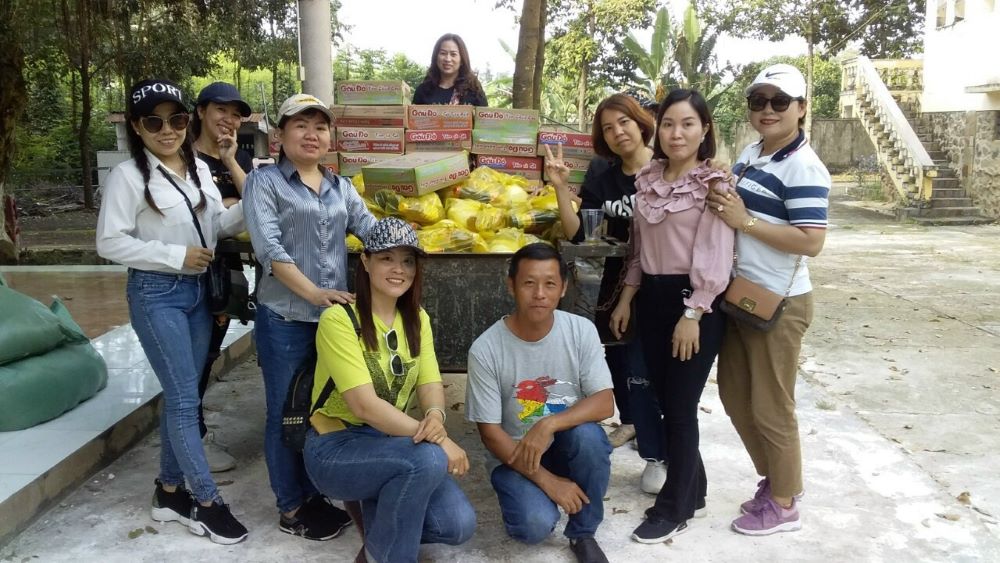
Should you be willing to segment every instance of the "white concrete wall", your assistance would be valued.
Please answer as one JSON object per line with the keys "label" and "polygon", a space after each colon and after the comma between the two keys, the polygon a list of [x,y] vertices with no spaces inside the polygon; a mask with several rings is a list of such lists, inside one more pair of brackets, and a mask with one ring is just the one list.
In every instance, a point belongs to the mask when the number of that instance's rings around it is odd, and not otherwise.
{"label": "white concrete wall", "polygon": [[[922,112],[1000,110],[1000,92],[967,94],[966,87],[1000,82],[1000,0],[928,0],[926,4]],[[964,18],[956,21],[956,4],[964,6]],[[938,27],[939,7],[944,9],[944,26]]]}

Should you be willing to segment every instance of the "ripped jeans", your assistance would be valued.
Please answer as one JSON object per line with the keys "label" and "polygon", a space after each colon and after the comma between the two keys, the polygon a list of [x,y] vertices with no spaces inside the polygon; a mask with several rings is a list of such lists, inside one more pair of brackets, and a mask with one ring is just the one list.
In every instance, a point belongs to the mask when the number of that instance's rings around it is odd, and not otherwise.
{"label": "ripped jeans", "polygon": [[616,400],[620,403],[626,402],[625,409],[619,404],[619,411],[628,411],[629,420],[622,423],[634,423],[639,454],[643,459],[662,461],[666,460],[662,418],[655,390],[647,374],[641,339],[636,337],[624,345],[606,347],[606,357],[611,373],[616,381],[624,380],[627,384],[627,401]]}

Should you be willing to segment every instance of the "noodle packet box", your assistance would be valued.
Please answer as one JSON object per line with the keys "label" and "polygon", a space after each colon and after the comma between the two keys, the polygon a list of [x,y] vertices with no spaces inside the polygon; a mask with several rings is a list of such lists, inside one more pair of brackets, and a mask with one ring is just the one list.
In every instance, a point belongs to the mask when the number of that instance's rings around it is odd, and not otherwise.
{"label": "noodle packet box", "polygon": [[334,125],[338,127],[388,127],[399,128],[406,127],[407,111],[407,105],[386,105],[382,106],[366,105],[334,105],[329,108],[334,116]]}
{"label": "noodle packet box", "polygon": [[336,134],[336,150],[344,152],[358,152],[403,154],[405,141],[403,128],[353,127],[337,127]]}
{"label": "noodle packet box", "polygon": [[480,107],[475,107],[473,129],[498,131],[517,136],[529,136],[536,139],[539,128],[539,110]]}
{"label": "noodle packet box", "polygon": [[324,155],[320,160],[320,165],[326,168],[336,175],[340,175],[339,152],[331,151]]}
{"label": "noodle packet box", "polygon": [[[568,184],[582,184],[587,170],[590,164],[590,158],[569,158],[564,156],[563,163],[569,170]],[[544,180],[550,180],[547,171],[544,175]]]}
{"label": "noodle packet box", "polygon": [[362,170],[365,181],[366,191],[374,192],[383,189],[389,189],[402,195],[411,196],[421,195],[453,185],[470,176],[468,152],[459,152],[419,152],[409,154],[366,166]]}
{"label": "noodle packet box", "polygon": [[548,146],[553,155],[557,154],[557,145],[561,144],[564,157],[589,159],[595,156],[591,134],[543,128],[539,130],[537,151],[539,155],[545,156],[545,146]]}
{"label": "noodle packet box", "polygon": [[383,153],[353,153],[339,152],[339,167],[341,175],[351,177],[359,174],[364,166],[377,163],[395,158],[399,155]]}
{"label": "noodle packet box", "polygon": [[537,132],[527,134],[500,130],[482,129],[473,129],[472,134],[473,138],[472,153],[476,154],[527,157],[537,157],[536,142]]}
{"label": "noodle packet box", "polygon": [[405,152],[448,152],[466,150],[471,150],[472,144],[472,129],[432,129],[428,130],[408,129],[405,133]]}
{"label": "noodle packet box", "polygon": [[543,158],[517,157],[498,155],[476,155],[475,160],[475,166],[487,166],[501,172],[508,174],[518,175],[530,180],[541,180],[543,171]]}
{"label": "noodle packet box", "polygon": [[386,80],[348,80],[336,82],[334,89],[335,103],[341,105],[406,105],[412,97],[411,89],[404,81]]}
{"label": "noodle packet box", "polygon": [[474,107],[467,105],[409,105],[406,109],[407,128],[420,130],[443,129],[468,130],[473,129],[473,119]]}

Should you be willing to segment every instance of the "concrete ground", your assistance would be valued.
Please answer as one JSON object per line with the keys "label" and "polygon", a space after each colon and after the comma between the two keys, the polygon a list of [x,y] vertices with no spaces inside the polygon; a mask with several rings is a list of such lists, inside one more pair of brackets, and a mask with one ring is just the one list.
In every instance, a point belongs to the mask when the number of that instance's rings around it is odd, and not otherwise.
{"label": "concrete ground", "polygon": [[[629,446],[615,450],[605,521],[597,535],[611,561],[705,560],[726,561],[750,558],[796,561],[1000,561],[1000,483],[995,476],[1000,458],[1000,299],[1000,227],[926,228],[897,224],[844,202],[838,192],[831,213],[833,223],[823,255],[811,262],[817,304],[815,321],[806,339],[797,394],[805,464],[806,496],[802,503],[803,531],[760,538],[741,537],[728,529],[740,503],[752,494],[756,480],[748,458],[720,405],[713,376],[705,391],[701,408],[702,451],[709,476],[708,517],[690,522],[690,531],[667,544],[640,546],[627,537],[653,499],[637,489],[643,462]],[[211,426],[240,462],[236,470],[217,476],[226,500],[251,531],[248,540],[236,546],[217,546],[174,523],[160,524],[149,520],[149,500],[157,465],[157,438],[152,436],[95,476],[0,551],[0,561],[271,561],[282,560],[351,561],[361,543],[353,529],[331,542],[315,543],[280,534],[262,456],[263,396],[259,373],[252,359],[223,378],[205,397]],[[479,527],[472,541],[460,547],[424,546],[420,560],[467,562],[504,561],[551,562],[574,560],[560,529],[540,546],[522,546],[505,537],[496,500],[480,463],[460,482],[478,512]],[[477,460],[483,451],[474,427],[461,418],[465,376],[448,374],[449,431]]]}

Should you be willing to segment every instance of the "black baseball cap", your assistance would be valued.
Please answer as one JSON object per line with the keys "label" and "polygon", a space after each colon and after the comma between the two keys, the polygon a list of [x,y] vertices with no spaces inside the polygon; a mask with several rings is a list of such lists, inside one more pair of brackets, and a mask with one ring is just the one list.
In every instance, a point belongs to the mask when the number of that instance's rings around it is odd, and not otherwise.
{"label": "black baseball cap", "polygon": [[196,105],[200,106],[212,102],[220,104],[236,103],[239,108],[240,114],[244,117],[249,117],[252,111],[251,107],[243,100],[237,88],[229,83],[223,82],[214,82],[204,87],[200,92],[196,101]]}
{"label": "black baseball cap", "polygon": [[148,79],[136,83],[130,90],[126,108],[129,116],[135,118],[151,115],[158,104],[166,102],[174,102],[182,107],[185,111],[189,111],[189,107],[184,102],[182,89],[174,82],[164,79]]}

